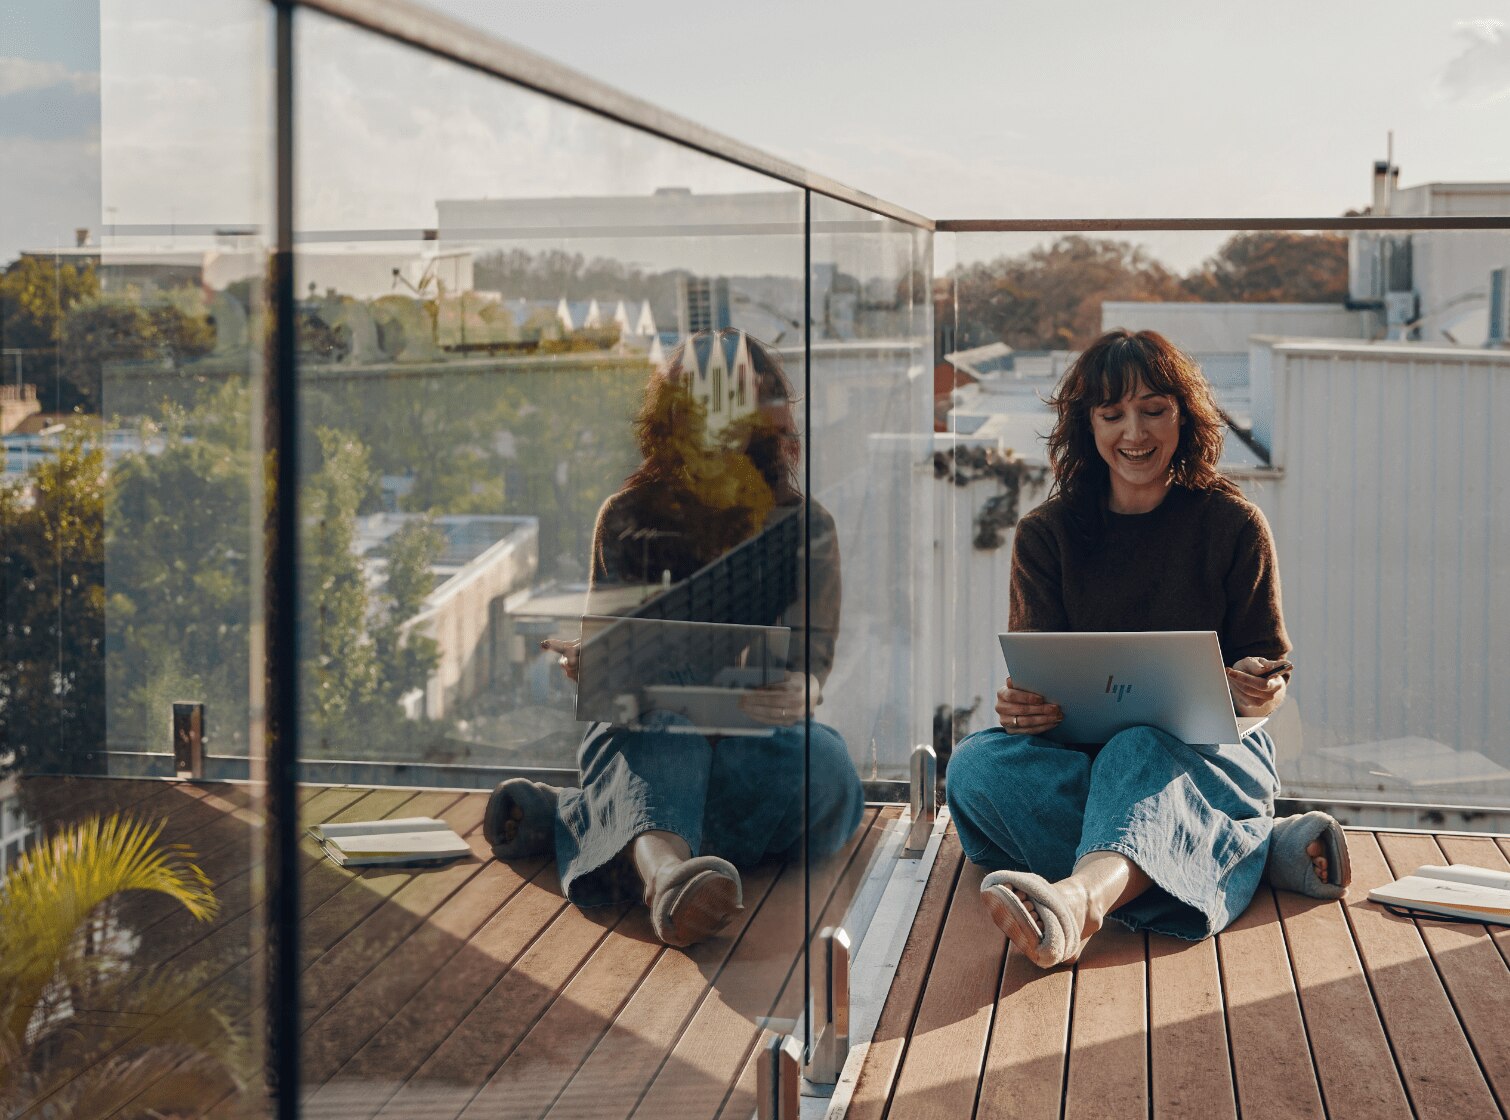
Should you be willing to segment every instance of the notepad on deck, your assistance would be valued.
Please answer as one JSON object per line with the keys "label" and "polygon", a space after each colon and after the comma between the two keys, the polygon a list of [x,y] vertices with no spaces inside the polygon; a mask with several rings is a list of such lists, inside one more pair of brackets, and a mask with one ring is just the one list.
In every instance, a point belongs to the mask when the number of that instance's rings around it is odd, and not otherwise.
{"label": "notepad on deck", "polygon": [[472,850],[463,839],[443,821],[423,817],[357,822],[329,822],[310,829],[311,835],[320,842],[327,856],[341,866],[362,866],[441,862],[470,855]]}
{"label": "notepad on deck", "polygon": [[1438,866],[1425,864],[1413,874],[1370,891],[1369,899],[1383,904],[1473,921],[1510,925],[1510,872],[1468,865]]}

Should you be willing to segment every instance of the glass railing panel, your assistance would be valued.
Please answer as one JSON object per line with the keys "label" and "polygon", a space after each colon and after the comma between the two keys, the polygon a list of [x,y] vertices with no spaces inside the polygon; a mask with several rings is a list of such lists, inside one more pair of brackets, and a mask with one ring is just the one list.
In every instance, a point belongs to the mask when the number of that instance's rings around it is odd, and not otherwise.
{"label": "glass railing panel", "polygon": [[[900,855],[901,833],[890,806],[852,855],[841,844],[853,827],[837,794],[861,776],[873,802],[906,802],[912,751],[932,739],[933,666],[928,656],[934,598],[932,550],[918,545],[934,533],[930,417],[932,402],[931,235],[816,193],[811,199],[810,348],[808,472],[808,536],[813,568],[808,605],[813,618],[812,687],[821,700],[811,727],[808,819],[812,844],[810,920],[815,933],[840,929],[857,948],[880,902],[877,883]],[[815,956],[807,1045],[823,1060],[831,1034],[844,1028],[826,1021],[827,948]]]}
{"label": "glass railing panel", "polygon": [[[1501,490],[1494,429],[1507,397],[1503,270],[1510,239],[1505,230],[1422,230],[1316,233],[1286,231],[956,234],[950,280],[953,323],[944,320],[942,343],[957,383],[947,404],[956,493],[959,504],[952,520],[956,707],[963,731],[995,723],[990,699],[1005,669],[993,630],[1006,628],[1014,522],[1048,496],[1046,436],[1055,421],[1047,399],[1080,349],[1111,328],[1158,331],[1198,362],[1225,417],[1221,469],[1264,514],[1275,542],[1294,669],[1286,703],[1270,718],[1284,797],[1315,802],[1372,802],[1479,807],[1450,815],[1452,827],[1501,828],[1510,793],[1510,762],[1496,729],[1507,713],[1492,676],[1510,641],[1502,590],[1510,509]],[[1016,510],[990,534],[994,498],[1009,491]]]}
{"label": "glass railing panel", "polygon": [[255,773],[252,652],[260,624],[260,395],[263,391],[262,300],[269,208],[268,6],[255,0],[217,0],[213,4],[50,5],[7,17],[7,79],[0,103],[7,133],[6,205],[0,231],[0,318],[5,372],[0,393],[0,597],[0,991],[0,1110],[9,1115],[196,1115],[262,1111],[261,889],[262,788]]}
{"label": "glass railing panel", "polygon": [[[346,818],[439,817],[463,838],[470,855],[440,870],[325,868],[306,934],[304,1096],[310,1112],[712,1116],[753,1096],[752,1058],[762,1027],[793,1030],[803,1010],[807,641],[804,193],[321,16],[298,14],[297,234],[302,442],[303,776],[382,787],[344,810]],[[858,779],[838,789],[833,847],[848,845],[862,815]],[[651,1004],[685,1000],[677,1017]]]}

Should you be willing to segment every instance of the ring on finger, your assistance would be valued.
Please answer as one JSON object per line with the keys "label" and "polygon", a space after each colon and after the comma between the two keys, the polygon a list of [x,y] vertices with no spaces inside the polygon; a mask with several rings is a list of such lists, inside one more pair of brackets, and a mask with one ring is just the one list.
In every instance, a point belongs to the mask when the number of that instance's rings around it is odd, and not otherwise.
{"label": "ring on finger", "polygon": [[1013,718],[1013,722],[1014,730],[1020,726],[1018,716],[1014,715]]}

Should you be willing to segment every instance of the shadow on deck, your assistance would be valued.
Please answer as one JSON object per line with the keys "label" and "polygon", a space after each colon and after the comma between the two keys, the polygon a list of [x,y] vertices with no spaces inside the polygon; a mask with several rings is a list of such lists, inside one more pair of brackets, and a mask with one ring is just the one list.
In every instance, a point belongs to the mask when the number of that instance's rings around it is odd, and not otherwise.
{"label": "shadow on deck", "polygon": [[[1369,886],[1435,861],[1510,868],[1510,840],[1352,830],[1353,898],[1327,904],[1264,888],[1240,920],[1216,939],[1195,944],[1108,928],[1075,967],[1043,973],[1010,952],[976,898],[980,875],[946,832],[870,1042],[851,1057],[848,1117],[1345,1117],[1495,1117],[1510,1103],[1510,928],[1402,920],[1363,900]],[[764,1029],[787,1030],[802,1011],[804,887],[800,868],[770,865],[747,876],[744,913],[722,937],[683,952],[654,941],[642,907],[583,913],[563,902],[553,868],[540,860],[503,864],[491,858],[480,834],[485,794],[434,790],[304,787],[302,823],[424,815],[442,817],[470,842],[476,858],[436,869],[341,870],[305,840],[302,856],[305,1117],[622,1117],[744,1120],[754,1112],[756,1050]],[[106,919],[118,936],[134,938],[132,968],[178,982],[187,1008],[215,1007],[245,1033],[246,1084],[257,1085],[262,926],[254,889],[262,836],[246,785],[39,777],[25,782],[28,807],[46,827],[115,808],[166,822],[164,841],[186,844],[214,883],[222,908],[213,923],[198,923],[156,895],[126,897]],[[847,849],[813,871],[811,929],[841,920],[900,814],[872,808]],[[136,1116],[151,1094],[177,1096],[180,1115],[266,1116],[267,1102],[229,1078],[173,1077],[171,1068],[109,1115]],[[146,1024],[84,994],[74,1004],[77,1020],[129,1057]],[[61,1115],[85,1079],[63,1069],[46,1105]]]}

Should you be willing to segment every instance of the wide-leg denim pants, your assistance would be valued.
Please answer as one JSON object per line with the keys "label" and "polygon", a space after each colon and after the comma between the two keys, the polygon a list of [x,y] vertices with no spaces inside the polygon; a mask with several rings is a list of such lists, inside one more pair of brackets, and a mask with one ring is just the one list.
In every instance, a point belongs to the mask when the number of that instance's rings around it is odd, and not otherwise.
{"label": "wide-leg denim pants", "polygon": [[717,855],[740,867],[750,867],[767,856],[786,857],[802,851],[805,785],[807,792],[807,853],[816,859],[838,850],[859,825],[864,807],[862,787],[842,737],[832,728],[817,722],[778,729],[770,736],[731,736],[712,741],[699,733],[673,729],[691,727],[679,716],[657,713],[658,726],[640,731],[600,724],[589,730],[578,753],[582,787],[560,792],[555,832],[556,859],[563,889],[570,901],[585,908],[637,898],[638,880],[624,873],[614,858],[641,833],[652,829],[674,833],[687,842],[693,855]]}
{"label": "wide-leg denim pants", "polygon": [[1069,876],[1078,858],[1095,851],[1120,851],[1147,873],[1155,886],[1109,916],[1125,925],[1196,941],[1222,930],[1248,907],[1263,874],[1278,787],[1273,740],[1262,730],[1251,732],[1239,744],[1191,746],[1153,727],[1137,727],[1119,733],[1104,745],[1084,751],[997,727],[973,734],[958,743],[947,768],[947,801],[965,856],[987,869],[1029,870],[1053,882]]}

